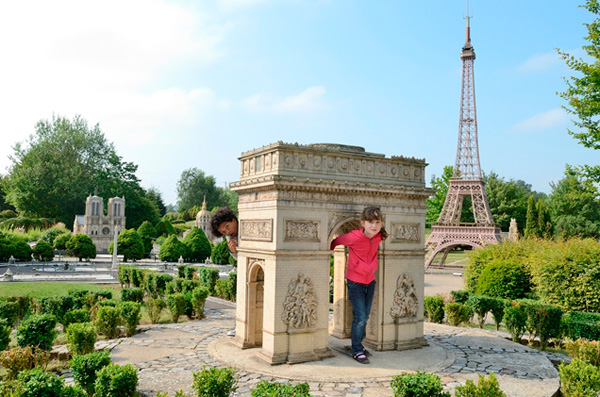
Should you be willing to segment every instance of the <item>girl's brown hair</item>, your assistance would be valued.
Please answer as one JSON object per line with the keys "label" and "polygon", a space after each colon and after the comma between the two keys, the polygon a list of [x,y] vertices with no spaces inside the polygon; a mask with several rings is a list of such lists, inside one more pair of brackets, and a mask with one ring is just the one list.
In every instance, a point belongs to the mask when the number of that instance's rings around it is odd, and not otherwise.
{"label": "girl's brown hair", "polygon": [[361,216],[361,221],[367,221],[371,222],[375,220],[378,220],[382,222],[382,227],[380,231],[381,239],[384,240],[388,237],[388,233],[385,229],[383,215],[379,207],[373,206],[369,206],[363,209]]}

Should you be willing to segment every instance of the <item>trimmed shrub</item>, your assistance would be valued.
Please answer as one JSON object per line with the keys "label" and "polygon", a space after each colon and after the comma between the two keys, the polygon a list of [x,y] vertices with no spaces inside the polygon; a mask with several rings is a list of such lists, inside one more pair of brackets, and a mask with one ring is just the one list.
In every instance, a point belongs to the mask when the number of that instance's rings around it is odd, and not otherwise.
{"label": "trimmed shrub", "polygon": [[256,387],[251,393],[251,397],[308,397],[313,396],[309,393],[310,387],[308,383],[300,383],[293,385],[288,382],[286,383],[270,382],[262,380],[258,383]]}
{"label": "trimmed shrub", "polygon": [[220,298],[223,299],[227,300],[229,296],[229,292],[228,290],[229,284],[227,279],[218,279],[215,285],[215,295]]}
{"label": "trimmed shrub", "polygon": [[229,300],[235,302],[237,298],[237,273],[235,272],[230,272],[227,279],[228,281],[229,296]]}
{"label": "trimmed shrub", "polygon": [[212,268],[203,267],[198,270],[199,274],[198,274],[201,286],[207,287],[211,295],[215,295],[215,287],[216,283],[219,278],[219,273],[218,269]]}
{"label": "trimmed shrub", "polygon": [[39,349],[48,351],[51,350],[54,340],[57,336],[56,325],[56,321],[55,317],[49,314],[44,314],[40,315],[34,315],[25,320],[19,325],[16,336],[17,336],[17,344],[22,347],[30,346],[34,348],[34,350]]}
{"label": "trimmed shrub", "polygon": [[130,279],[131,270],[134,266],[126,265],[119,265],[117,271],[117,278],[122,288],[125,286],[129,286],[131,284]]}
{"label": "trimmed shrub", "polygon": [[530,277],[520,264],[507,260],[495,260],[486,265],[479,277],[476,293],[479,295],[509,299],[516,299],[523,298],[531,289]]}
{"label": "trimmed shrub", "polygon": [[20,240],[13,242],[8,246],[9,254],[13,256],[16,260],[23,261],[31,261],[32,257],[32,250],[30,246],[24,241]]}
{"label": "trimmed shrub", "polygon": [[177,323],[180,316],[184,314],[185,311],[186,301],[184,294],[180,293],[175,293],[173,294],[167,295],[166,299],[166,303],[168,308],[171,313],[172,319],[174,323]]}
{"label": "trimmed shrub", "polygon": [[443,388],[441,382],[440,377],[432,373],[418,371],[415,373],[406,373],[393,377],[390,385],[393,391],[395,397],[450,397],[449,392],[443,392]]}
{"label": "trimmed shrub", "polygon": [[54,249],[59,250],[67,250],[66,246],[68,242],[71,238],[72,237],[70,232],[65,233],[61,234],[54,239],[53,245]]}
{"label": "trimmed shrub", "polygon": [[65,385],[62,390],[61,393],[61,397],[87,397],[87,395],[84,390],[80,387],[76,385]]}
{"label": "trimmed shrub", "polygon": [[492,304],[492,299],[488,297],[484,296],[471,295],[467,300],[466,305],[470,307],[474,313],[478,315],[478,322],[479,328],[483,328],[487,315],[487,313],[491,310]]}
{"label": "trimmed shrub", "polygon": [[174,234],[175,232],[173,227],[169,220],[165,219],[160,221],[156,224],[155,229],[157,237],[164,236],[169,236]]}
{"label": "trimmed shrub", "polygon": [[548,305],[539,305],[535,307],[535,311],[537,324],[537,333],[540,338],[541,349],[544,351],[548,344],[548,340],[551,338],[559,338],[561,335],[561,323],[563,312],[559,307]]}
{"label": "trimmed shrub", "polygon": [[187,246],[188,260],[195,262],[201,262],[211,255],[212,248],[210,243],[208,239],[203,230],[195,226],[191,230],[186,236],[183,240],[183,243]]}
{"label": "trimmed shrub", "polygon": [[[127,229],[129,230],[124,230],[117,236],[117,252],[124,256],[124,262],[131,260],[134,262],[144,257],[145,247],[142,238],[135,229]],[[109,247],[109,253],[113,253],[113,242]]]}
{"label": "trimmed shrub", "polygon": [[69,364],[71,370],[73,374],[74,381],[89,395],[93,395],[98,371],[107,366],[111,363],[109,350],[102,350],[83,355],[77,355],[73,357]]}
{"label": "trimmed shrub", "polygon": [[32,251],[34,258],[41,261],[51,261],[54,257],[54,249],[50,243],[43,241],[38,241],[34,247]]}
{"label": "trimmed shrub", "polygon": [[445,314],[444,309],[444,301],[442,296],[428,296],[424,298],[424,305],[426,316],[430,319],[428,320],[432,322],[442,324]]}
{"label": "trimmed shrub", "polygon": [[505,308],[504,315],[504,322],[506,327],[510,333],[513,341],[520,342],[522,336],[525,331],[526,327],[526,322],[527,316],[522,306],[518,304],[513,304]]}
{"label": "trimmed shrub", "polygon": [[0,365],[8,370],[7,379],[15,379],[21,371],[38,367],[44,369],[45,369],[50,358],[50,352],[39,350],[35,352],[31,346],[26,347],[16,347],[12,349],[4,351],[0,353]]}
{"label": "trimmed shrub", "polygon": [[213,249],[211,255],[211,261],[216,264],[229,264],[231,256],[228,245],[227,240],[223,240],[223,241],[217,244]]}
{"label": "trimmed shrub", "polygon": [[70,234],[69,230],[65,228],[61,227],[53,227],[51,228],[46,230],[42,235],[39,241],[43,241],[50,244],[50,246],[53,246],[54,244],[55,239],[59,236],[63,234]]}
{"label": "trimmed shrub", "polygon": [[35,368],[22,371],[17,377],[17,380],[22,383],[23,391],[20,397],[60,397],[64,382],[64,379],[50,372],[46,372],[41,368]]}
{"label": "trimmed shrub", "polygon": [[596,313],[587,313],[574,311],[568,314],[567,331],[568,338],[575,339],[584,338],[590,340],[600,340],[600,314]]}
{"label": "trimmed shrub", "polygon": [[142,288],[123,288],[121,291],[121,301],[124,302],[136,302],[140,303],[143,302],[144,294],[144,292]]}
{"label": "trimmed shrub", "polygon": [[472,310],[469,306],[462,304],[453,302],[445,304],[444,308],[446,312],[449,324],[453,326],[458,326],[461,324],[469,321],[473,314]]}
{"label": "trimmed shrub", "polygon": [[93,324],[89,322],[83,323],[74,323],[69,325],[66,331],[69,352],[75,355],[87,354],[93,352],[97,337],[97,331]]}
{"label": "trimmed shrub", "polygon": [[153,324],[157,324],[160,319],[160,315],[162,311],[166,306],[165,301],[161,299],[149,298],[147,302],[147,308],[150,319]]}
{"label": "trimmed shrub", "polygon": [[100,306],[96,314],[96,320],[95,322],[98,332],[106,336],[107,339],[113,339],[119,335],[120,313],[119,309],[115,307],[109,306]]}
{"label": "trimmed shrub", "polygon": [[572,397],[595,396],[600,392],[600,368],[584,362],[584,361],[576,359],[566,366],[564,362],[559,365],[559,371],[561,383],[561,391],[564,397]]}
{"label": "trimmed shrub", "polygon": [[178,239],[176,235],[170,235],[164,242],[161,246],[158,254],[161,261],[173,262],[177,262],[180,257],[187,257],[187,247]]}
{"label": "trimmed shrub", "polygon": [[203,314],[206,300],[209,294],[208,288],[203,287],[198,287],[192,291],[191,296],[191,302],[195,312],[196,313],[196,317],[200,319],[203,318]]}
{"label": "trimmed shrub", "polygon": [[137,231],[141,238],[144,246],[144,255],[147,256],[149,255],[153,247],[153,240],[157,237],[155,228],[150,222],[146,220],[138,227]]}
{"label": "trimmed shrub", "polygon": [[490,310],[492,314],[492,317],[494,321],[496,326],[496,330],[499,330],[499,327],[503,320],[504,316],[504,311],[509,302],[509,301],[502,298],[490,298]]}
{"label": "trimmed shrub", "polygon": [[3,300],[0,300],[0,319],[3,319],[7,321],[9,325],[13,326],[16,322],[18,317],[18,308],[17,303]]}
{"label": "trimmed shrub", "polygon": [[595,366],[600,367],[600,341],[589,341],[581,339],[575,340],[577,341],[569,340],[565,341],[565,346],[568,353],[574,359],[580,360],[584,362]]}
{"label": "trimmed shrub", "polygon": [[506,397],[506,394],[501,390],[494,372],[491,372],[489,378],[485,378],[483,375],[479,375],[479,380],[476,386],[472,380],[467,380],[465,386],[460,385],[456,387],[455,397]]}
{"label": "trimmed shrub", "polygon": [[151,272],[147,272],[144,282],[144,288],[147,294],[153,298],[164,297],[167,284],[173,280],[173,278],[171,275],[164,273]]}
{"label": "trimmed shrub", "polygon": [[471,294],[467,291],[463,290],[455,290],[450,292],[450,294],[454,302],[463,304],[467,304],[466,303]]}
{"label": "trimmed shrub", "polygon": [[64,327],[65,315],[66,313],[74,308],[75,304],[75,300],[72,296],[66,295],[68,296],[57,296],[41,297],[34,300],[35,310],[37,314],[44,314],[48,313],[53,315],[59,323],[63,324]]}
{"label": "trimmed shrub", "polygon": [[[16,321],[19,322],[26,316],[30,308],[32,299],[28,296],[10,296],[5,298],[7,302],[11,302],[16,304]],[[1,302],[0,305],[1,307]],[[0,317],[1,319],[1,314]]]}
{"label": "trimmed shrub", "polygon": [[9,325],[8,321],[5,319],[0,319],[0,351],[1,351],[5,350],[8,346],[10,341],[10,334],[12,329]]}
{"label": "trimmed shrub", "polygon": [[83,308],[81,309],[77,309],[71,310],[65,313],[63,324],[66,329],[69,325],[75,323],[85,323],[90,321],[90,313],[88,309]]}
{"label": "trimmed shrub", "polygon": [[120,310],[121,318],[125,327],[126,334],[128,337],[135,334],[141,317],[141,303],[133,302],[123,302],[120,306]]}
{"label": "trimmed shrub", "polygon": [[220,368],[222,369],[212,368],[208,369],[204,366],[201,372],[193,372],[193,379],[192,389],[196,392],[197,396],[227,397],[233,394],[237,389],[237,380],[233,368]]}
{"label": "trimmed shrub", "polygon": [[77,234],[72,236],[66,244],[66,248],[68,253],[73,256],[78,257],[80,262],[84,259],[92,259],[96,257],[96,247],[90,237],[86,235],[82,234]]}
{"label": "trimmed shrub", "polygon": [[131,365],[120,366],[115,364],[109,364],[98,371],[95,384],[95,397],[131,397],[135,396],[138,380],[137,369]]}

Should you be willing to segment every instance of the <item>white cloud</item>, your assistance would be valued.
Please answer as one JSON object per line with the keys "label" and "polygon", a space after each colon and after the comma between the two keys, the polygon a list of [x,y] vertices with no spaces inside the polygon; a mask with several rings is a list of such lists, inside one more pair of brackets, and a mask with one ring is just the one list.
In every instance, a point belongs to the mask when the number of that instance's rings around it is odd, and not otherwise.
{"label": "white cloud", "polygon": [[230,12],[238,10],[256,6],[270,1],[271,0],[218,0],[218,4],[220,8],[228,12]]}
{"label": "white cloud", "polygon": [[278,112],[282,113],[295,112],[304,112],[324,109],[328,105],[322,100],[326,92],[325,88],[321,86],[312,86],[298,94],[282,98],[277,98],[271,94],[263,93],[257,93],[243,100],[243,104],[248,110],[256,112]]}
{"label": "white cloud", "polygon": [[520,122],[512,127],[512,130],[517,131],[529,131],[545,129],[564,125],[569,118],[567,112],[560,108],[556,108],[543,113],[540,113]]}
{"label": "white cloud", "polygon": [[560,55],[555,52],[549,52],[551,53],[537,54],[533,55],[522,64],[518,68],[519,71],[526,72],[536,72],[549,69],[557,65],[562,63]]}

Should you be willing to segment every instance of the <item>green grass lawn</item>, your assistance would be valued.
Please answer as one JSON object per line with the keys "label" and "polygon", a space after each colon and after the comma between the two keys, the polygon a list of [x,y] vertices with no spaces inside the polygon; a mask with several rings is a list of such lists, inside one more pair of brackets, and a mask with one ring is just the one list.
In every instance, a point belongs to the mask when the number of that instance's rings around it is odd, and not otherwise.
{"label": "green grass lawn", "polygon": [[56,296],[62,296],[67,294],[69,290],[85,290],[94,291],[111,290],[113,293],[113,299],[119,300],[121,295],[121,289],[119,284],[105,284],[83,283],[48,282],[13,282],[11,283],[2,283],[0,290],[0,297],[15,296],[29,296],[33,297]]}

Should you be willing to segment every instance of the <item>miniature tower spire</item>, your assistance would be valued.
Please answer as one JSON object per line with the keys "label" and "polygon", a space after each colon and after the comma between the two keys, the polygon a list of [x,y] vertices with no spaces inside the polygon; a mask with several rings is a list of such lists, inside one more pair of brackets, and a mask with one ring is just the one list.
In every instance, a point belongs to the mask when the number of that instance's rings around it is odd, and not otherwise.
{"label": "miniature tower spire", "polygon": [[[443,251],[444,255],[441,261],[442,267],[449,251],[454,247],[461,245],[468,245],[474,247],[480,247],[488,243],[496,243],[500,241],[500,230],[493,219],[485,192],[485,187],[482,177],[479,157],[477,123],[475,99],[474,68],[475,53],[471,43],[470,28],[470,18],[467,4],[466,41],[460,56],[463,64],[458,138],[455,163],[452,177],[449,182],[448,192],[437,223],[432,226],[432,232],[427,241],[426,246],[430,251],[426,260],[426,268],[430,265],[437,254]],[[472,223],[461,222],[463,199],[467,196],[471,198],[474,219]]]}

